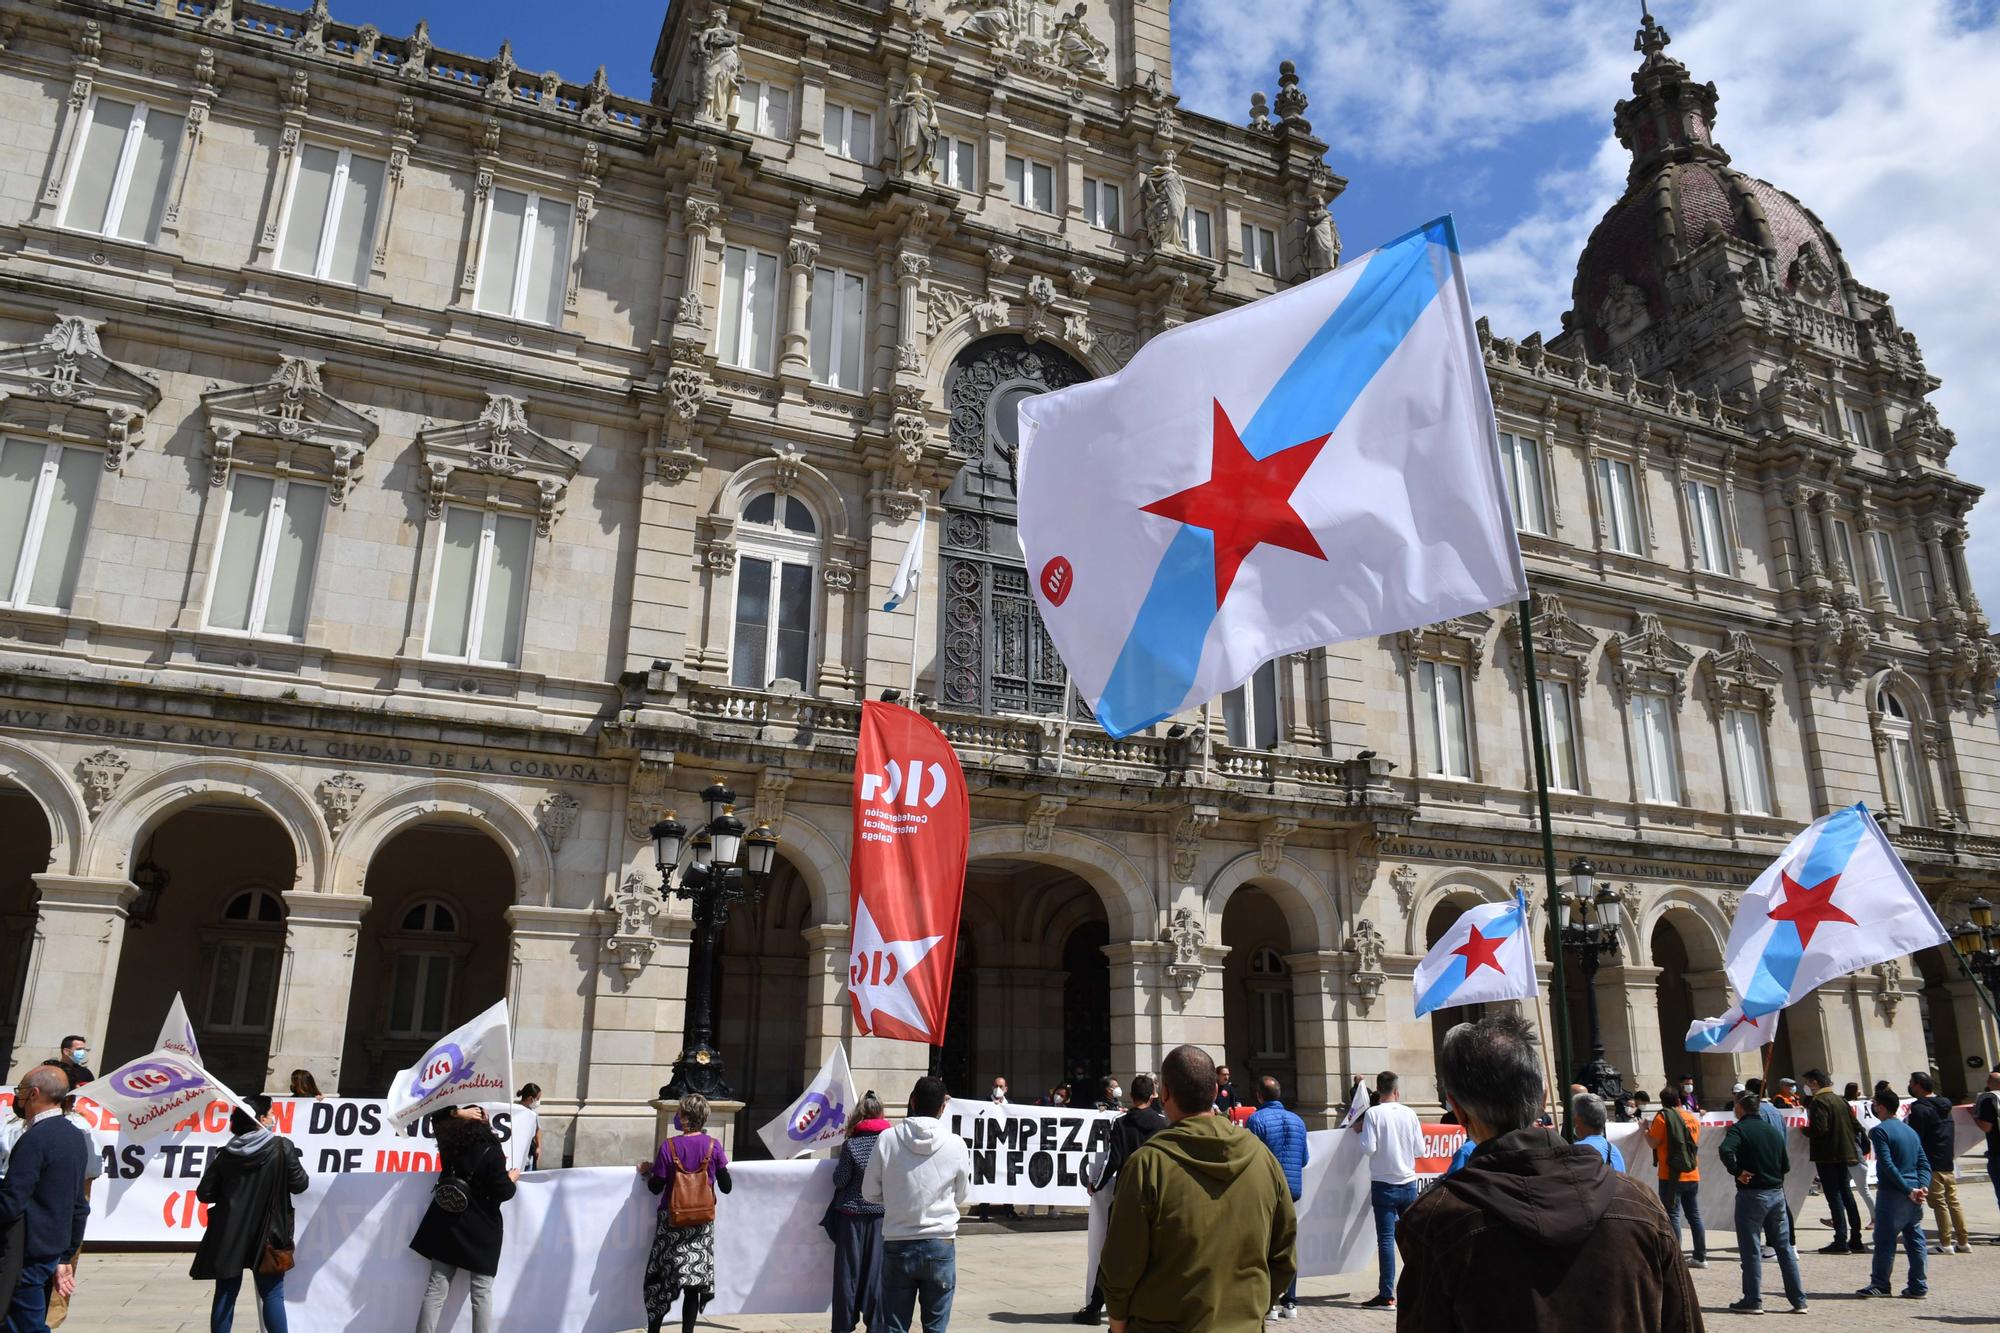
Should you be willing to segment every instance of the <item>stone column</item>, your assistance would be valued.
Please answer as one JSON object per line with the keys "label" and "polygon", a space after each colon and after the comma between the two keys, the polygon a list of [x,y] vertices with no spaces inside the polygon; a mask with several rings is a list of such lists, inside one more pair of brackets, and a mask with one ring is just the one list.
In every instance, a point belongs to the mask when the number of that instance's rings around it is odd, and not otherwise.
{"label": "stone column", "polygon": [[1315,1129],[1333,1126],[1333,1105],[1345,1091],[1335,1064],[1342,1043],[1340,1031],[1341,983],[1350,959],[1338,951],[1318,951],[1285,956],[1293,981],[1293,1035],[1296,1086],[1287,1090],[1286,1103]]}
{"label": "stone column", "polygon": [[853,691],[859,678],[848,664],[846,642],[853,592],[857,581],[855,569],[851,562],[835,557],[828,557],[822,570],[825,601],[822,622],[822,660],[818,668],[818,684],[824,692]]}
{"label": "stone column", "polygon": [[1980,607],[1965,554],[1966,531],[1962,528],[1952,527],[1945,531],[1945,548],[1949,562],[1956,576],[1955,585],[1960,590],[1966,610],[1975,615],[1979,614]]}
{"label": "stone column", "polygon": [[931,270],[931,260],[924,254],[909,249],[898,253],[896,264],[898,299],[896,369],[899,374],[914,374],[920,371],[922,363],[919,340],[922,334],[920,300],[922,283]]}
{"label": "stone column", "polygon": [[705,342],[706,335],[705,296],[706,284],[707,244],[720,215],[720,206],[715,202],[690,198],[683,204],[684,242],[684,264],[681,290],[675,312],[675,335]]}
{"label": "stone column", "polygon": [[1943,524],[1933,522],[1925,525],[1923,532],[1924,544],[1932,576],[1932,599],[1934,611],[1953,610],[1959,609],[1952,572],[1943,548],[1942,535],[1945,529]]}
{"label": "stone column", "polygon": [[814,266],[820,251],[817,241],[804,232],[810,228],[810,214],[802,209],[803,220],[787,243],[786,255],[788,294],[785,329],[779,366],[780,379],[802,384],[810,378],[808,315],[809,298]]}
{"label": "stone column", "polygon": [[39,874],[34,877],[39,899],[10,1068],[16,1071],[57,1053],[63,1036],[80,1033],[102,1052],[125,933],[128,906],[138,891],[128,879]]}
{"label": "stone column", "polygon": [[1110,962],[1112,1053],[1113,1068],[1127,1081],[1137,1072],[1158,1070],[1167,1051],[1192,1037],[1182,1009],[1193,1004],[1185,1001],[1166,967],[1172,958],[1172,946],[1158,939],[1110,943],[1104,950]]}
{"label": "stone column", "polygon": [[[277,1001],[265,1089],[277,1095],[289,1089],[289,1072],[295,1068],[309,1069],[329,1093],[340,1089],[341,1061],[346,1037],[356,948],[363,918],[373,902],[367,895],[292,890],[283,895],[287,910],[284,964]],[[374,1095],[378,1089],[345,1089],[345,1095]]]}
{"label": "stone column", "polygon": [[1886,611],[1891,609],[1885,573],[1880,562],[1876,545],[1876,534],[1881,526],[1876,514],[1864,504],[1859,513],[1858,539],[1861,547],[1858,557],[1863,567],[1857,574],[1857,579],[1865,585],[1867,602],[1873,608]]}
{"label": "stone column", "polygon": [[1620,1068],[1627,1089],[1644,1088],[1656,1091],[1666,1071],[1659,1026],[1658,986],[1661,969],[1636,963],[1602,968],[1599,975],[1600,1019],[1608,1060]]}
{"label": "stone column", "polygon": [[1810,578],[1823,575],[1824,569],[1808,509],[1811,493],[1801,488],[1795,487],[1787,492],[1786,499],[1790,507],[1794,531],[1798,544],[1797,557],[1800,563],[1799,579],[1801,583]]}
{"label": "stone column", "polygon": [[1837,582],[1845,583],[1854,581],[1854,571],[1844,566],[1837,537],[1835,506],[1833,496],[1823,493],[1814,497],[1814,506],[1820,521],[1819,537],[1822,543],[1829,575]]}
{"label": "stone column", "polygon": [[810,1080],[848,1033],[851,1005],[846,991],[851,944],[851,928],[843,924],[811,926],[802,931],[807,947],[807,960],[804,976],[805,1034],[802,1077]]}

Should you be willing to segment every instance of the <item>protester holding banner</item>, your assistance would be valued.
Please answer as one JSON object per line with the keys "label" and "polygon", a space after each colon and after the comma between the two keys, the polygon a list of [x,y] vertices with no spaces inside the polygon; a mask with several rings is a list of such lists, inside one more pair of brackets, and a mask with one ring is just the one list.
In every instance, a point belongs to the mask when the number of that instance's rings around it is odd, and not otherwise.
{"label": "protester holding banner", "polygon": [[880,1097],[871,1089],[860,1097],[837,1158],[833,1180],[834,1194],[827,1213],[827,1229],[834,1246],[834,1280],[831,1304],[833,1333],[850,1333],[861,1322],[869,1333],[879,1333],[883,1325],[880,1295],[883,1257],[883,1204],[862,1197],[862,1184],[879,1135],[890,1128]]}
{"label": "protester holding banner", "polygon": [[231,1140],[210,1156],[197,1189],[197,1198],[208,1207],[207,1224],[190,1269],[190,1278],[216,1283],[210,1318],[211,1333],[230,1333],[245,1269],[252,1271],[264,1333],[288,1333],[284,1301],[284,1274],[291,1268],[294,1239],[293,1195],[303,1194],[310,1184],[298,1150],[289,1140],[274,1133],[268,1096],[251,1097],[256,1117],[236,1108],[230,1115]]}
{"label": "protester holding banner", "polygon": [[639,1166],[650,1190],[661,1196],[644,1279],[644,1298],[650,1333],[658,1333],[677,1297],[681,1299],[683,1333],[692,1333],[698,1315],[715,1290],[715,1233],[716,1193],[731,1191],[728,1154],[720,1141],[704,1133],[710,1110],[707,1098],[691,1092],[680,1099],[674,1122],[678,1132],[662,1141],[653,1161]]}
{"label": "protester holding banner", "polygon": [[[539,1123],[538,1108],[543,1094],[538,1084],[530,1082],[521,1087],[515,1096],[516,1122],[534,1126],[528,1138],[523,1159],[525,1171],[540,1170],[541,1134]],[[523,1116],[517,1112],[527,1112]]]}
{"label": "protester holding banner", "polygon": [[501,1205],[514,1196],[520,1172],[507,1170],[505,1149],[491,1129],[483,1107],[461,1104],[439,1114],[434,1122],[440,1165],[430,1204],[409,1247],[431,1263],[415,1333],[435,1333],[451,1283],[461,1269],[468,1274],[474,1333],[491,1333],[492,1281],[498,1270],[504,1235]]}

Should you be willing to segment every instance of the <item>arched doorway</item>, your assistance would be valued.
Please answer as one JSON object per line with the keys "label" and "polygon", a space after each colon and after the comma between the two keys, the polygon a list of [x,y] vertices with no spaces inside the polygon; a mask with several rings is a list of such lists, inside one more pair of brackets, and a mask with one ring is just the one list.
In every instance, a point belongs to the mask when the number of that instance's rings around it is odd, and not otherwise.
{"label": "arched doorway", "polygon": [[954,961],[953,981],[948,1003],[944,1043],[932,1048],[930,1072],[945,1079],[948,1090],[953,1097],[969,1098],[975,1096],[979,1073],[974,1067],[974,1020],[977,983],[977,960],[968,929],[961,923]]}
{"label": "arched doorway", "polygon": [[180,810],[140,836],[132,854],[132,879],[144,892],[131,904],[99,1069],[114,1066],[153,1050],[176,992],[182,995],[207,1067],[229,1086],[251,1091],[266,1086],[271,1037],[285,944],[285,894],[296,879],[295,849],[284,826],[268,812],[248,805],[201,805]]}
{"label": "arched doorway", "polygon": [[1111,1066],[1110,980],[1109,961],[1105,951],[1109,941],[1108,924],[1094,919],[1077,926],[1069,932],[1062,949],[1063,987],[1063,1067],[1070,1081],[1072,1104],[1085,1104],[1086,1098],[1078,1096],[1076,1085],[1079,1070],[1086,1088],[1094,1090],[1102,1079],[1113,1073]]}
{"label": "arched doorway", "polygon": [[1284,955],[1295,952],[1289,926],[1279,902],[1262,890],[1247,884],[1230,895],[1222,913],[1221,940],[1229,951],[1223,965],[1225,1059],[1239,1095],[1251,1100],[1260,1077],[1277,1076],[1293,1109],[1298,1105],[1299,1044],[1294,1019],[1293,980]]}
{"label": "arched doorway", "polygon": [[[482,829],[456,824],[427,824],[402,830],[376,850],[365,876],[365,892],[371,901],[357,946],[340,1081],[341,1092],[351,1096],[382,1096],[394,1074],[410,1065],[436,1039],[505,997],[509,979],[509,931],[504,914],[516,897],[515,874],[501,845]],[[314,1071],[323,1088],[329,1083],[322,1071]]]}
{"label": "arched doorway", "polygon": [[723,1056],[726,1076],[737,1099],[745,1103],[735,1139],[739,1155],[765,1156],[755,1131],[785,1109],[802,1090],[806,1074],[801,1057],[806,1037],[806,987],[807,949],[803,933],[809,923],[810,895],[797,869],[780,855],[762,901],[732,906],[718,950],[719,981],[716,1046]]}
{"label": "arched doorway", "polygon": [[[1696,916],[1679,910],[1666,913],[1654,926],[1647,943],[1650,962],[1657,969],[1656,988],[1657,1022],[1665,1086],[1678,1087],[1684,1078],[1692,1077],[1705,1105],[1721,1105],[1738,1077],[1737,1056],[1730,1053],[1691,1053],[1686,1050],[1687,1029],[1697,1020],[1725,1012],[1734,995],[1722,970],[1721,945]],[[1781,1044],[1787,1036],[1787,1025],[1779,1022]],[[1789,1072],[1774,1061],[1774,1074]]]}
{"label": "arched doorway", "polygon": [[[1432,1057],[1430,1067],[1434,1072],[1440,1065],[1443,1039],[1452,1028],[1462,1023],[1479,1021],[1487,1011],[1487,1005],[1476,1004],[1436,1009],[1429,1014],[1432,1033]],[[1435,946],[1463,915],[1471,901],[1446,900],[1437,904],[1432,910],[1425,924],[1425,952]],[[1441,1105],[1443,1095],[1434,1088],[1427,1090]]]}
{"label": "arched doorway", "polygon": [[[1088,380],[1089,372],[1066,353],[1048,344],[1031,344],[1017,335],[1001,335],[979,341],[961,352],[946,375],[945,394],[951,412],[950,447],[965,464],[943,497],[945,513],[940,547],[942,610],[939,620],[937,692],[946,706],[983,713],[1048,714],[1061,712],[1067,677],[1034,605],[1018,536],[1015,490],[1019,403],[1026,398]],[[1088,719],[1088,712],[1079,705],[1076,717]]]}
{"label": "arched doorway", "polygon": [[11,784],[0,784],[0,1052],[10,1051],[19,1022],[27,966],[34,936],[38,892],[34,876],[48,870],[52,844],[51,829],[40,805],[26,790]]}
{"label": "arched doorway", "polygon": [[1658,1031],[1667,1083],[1677,1085],[1682,1076],[1711,1061],[1717,1062],[1716,1070],[1703,1069],[1696,1075],[1697,1087],[1707,1084],[1706,1073],[1729,1073],[1727,1056],[1698,1056],[1687,1053],[1684,1047],[1689,1026],[1697,1019],[1709,1016],[1697,1013],[1691,988],[1685,978],[1690,969],[1688,951],[1680,933],[1670,921],[1663,918],[1654,928],[1650,942],[1651,963],[1660,970],[1657,982]]}

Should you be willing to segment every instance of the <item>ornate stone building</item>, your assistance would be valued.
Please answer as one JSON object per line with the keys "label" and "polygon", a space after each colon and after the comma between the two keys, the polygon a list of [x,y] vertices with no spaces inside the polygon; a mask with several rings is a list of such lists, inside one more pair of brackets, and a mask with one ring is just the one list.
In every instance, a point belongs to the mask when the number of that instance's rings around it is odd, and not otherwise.
{"label": "ornate stone building", "polygon": [[[689,918],[659,894],[646,827],[720,775],[782,836],[780,874],[727,928],[720,1044],[756,1124],[846,1035],[848,789],[860,699],[911,686],[959,747],[974,784],[972,858],[950,1041],[940,1050],[854,1040],[859,1076],[895,1099],[932,1059],[963,1089],[1003,1072],[1026,1094],[1077,1066],[1129,1076],[1183,1039],[1225,1050],[1239,1073],[1276,1071],[1317,1116],[1350,1074],[1398,1066],[1425,1098],[1436,1023],[1411,1018],[1410,968],[1463,905],[1539,879],[1514,609],[1285,659],[1213,707],[1119,742],[1064,709],[1063,671],[1033,613],[1013,526],[1014,403],[1118,368],[1152,334],[1303,281],[1339,262],[1335,175],[1290,66],[1239,126],[1179,109],[1165,0],[675,5],[660,35],[651,100],[436,47],[332,15],[230,0],[0,1],[0,987],[16,1067],[79,1031],[112,1063],[145,1050],[178,990],[216,1067],[240,1084],[280,1087],[295,1066],[348,1094],[371,1094],[430,1037],[504,995],[514,1005],[518,1077],[538,1081],[577,1161],[632,1155],[680,1039]],[[1804,206],[1734,168],[1710,137],[1717,92],[1692,81],[1649,20],[1618,132],[1634,153],[1630,190],[1588,246],[1563,334],[1485,344],[1538,615],[1562,857],[1589,855],[1629,908],[1620,957],[1601,979],[1610,1059],[1649,1085],[1688,1067],[1677,1034],[1726,1003],[1719,963],[1735,895],[1807,818],[1860,798],[1881,809],[1924,888],[1950,905],[2000,881],[1994,651],[1963,562],[1966,509],[1917,345]],[[1834,984],[1786,1014],[1778,1061],[1870,1080],[1934,1058],[1955,1088],[2000,1039],[1938,955]],[[915,607],[881,601],[923,509],[933,534]],[[1704,1057],[1704,1084],[1727,1087],[1735,1062]]]}

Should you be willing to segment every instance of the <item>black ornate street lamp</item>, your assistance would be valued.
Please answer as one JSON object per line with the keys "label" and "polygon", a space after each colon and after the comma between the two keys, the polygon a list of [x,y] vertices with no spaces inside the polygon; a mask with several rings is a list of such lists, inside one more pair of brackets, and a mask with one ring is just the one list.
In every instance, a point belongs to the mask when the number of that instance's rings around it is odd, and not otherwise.
{"label": "black ornate street lamp", "polygon": [[713,1044],[720,938],[733,904],[759,901],[771,875],[778,838],[765,821],[749,832],[733,811],[735,793],[718,779],[701,793],[708,819],[692,834],[669,813],[651,828],[664,890],[693,905],[694,927],[687,970],[686,1017],[683,1049],[674,1064],[672,1080],[661,1092],[669,1101],[694,1092],[716,1101],[731,1098],[722,1057]]}
{"label": "black ornate street lamp", "polygon": [[1977,897],[1969,905],[1970,919],[1959,923],[1952,931],[1953,945],[1966,971],[1987,989],[1989,1006],[2000,1002],[2000,926],[1995,926],[1993,905],[1982,897]]}
{"label": "black ornate street lamp", "polygon": [[1584,978],[1590,1060],[1575,1071],[1574,1081],[1608,1102],[1625,1094],[1620,1071],[1606,1060],[1595,985],[1602,957],[1618,955],[1622,902],[1608,886],[1596,889],[1594,865],[1586,858],[1579,858],[1571,865],[1571,895],[1558,897],[1556,907],[1559,944],[1577,957]]}

